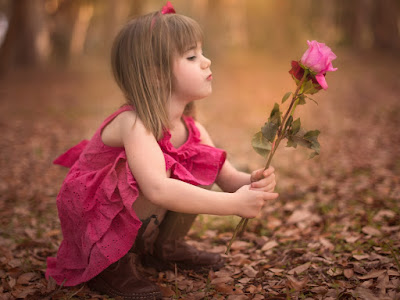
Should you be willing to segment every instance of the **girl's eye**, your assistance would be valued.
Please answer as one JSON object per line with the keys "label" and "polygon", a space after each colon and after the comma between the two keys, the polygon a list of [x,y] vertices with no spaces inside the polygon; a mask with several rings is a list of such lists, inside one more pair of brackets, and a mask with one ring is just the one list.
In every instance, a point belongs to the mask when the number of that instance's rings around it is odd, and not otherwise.
{"label": "girl's eye", "polygon": [[191,56],[187,58],[189,61],[193,61],[196,57],[197,56]]}

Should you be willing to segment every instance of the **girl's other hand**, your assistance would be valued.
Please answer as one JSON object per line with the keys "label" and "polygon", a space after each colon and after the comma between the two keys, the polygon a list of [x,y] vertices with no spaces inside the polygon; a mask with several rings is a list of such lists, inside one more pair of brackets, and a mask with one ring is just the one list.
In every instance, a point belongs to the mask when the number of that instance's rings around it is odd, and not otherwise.
{"label": "girl's other hand", "polygon": [[260,213],[261,209],[264,205],[266,200],[271,200],[275,199],[280,195],[277,193],[272,193],[260,190],[251,189],[251,185],[244,185],[234,193],[238,196],[237,209],[237,215],[238,215],[244,218],[254,218]]}
{"label": "girl's other hand", "polygon": [[258,190],[268,192],[273,192],[275,188],[276,184],[275,177],[275,172],[274,174],[275,169],[271,166],[269,168],[264,171],[264,169],[259,169],[251,173],[250,182],[251,180],[251,189],[254,190]]}

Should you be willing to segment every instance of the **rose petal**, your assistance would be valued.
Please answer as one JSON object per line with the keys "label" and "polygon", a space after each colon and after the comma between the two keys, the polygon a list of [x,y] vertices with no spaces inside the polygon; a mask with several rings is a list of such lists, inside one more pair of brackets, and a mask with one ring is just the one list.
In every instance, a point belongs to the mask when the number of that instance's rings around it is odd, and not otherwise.
{"label": "rose petal", "polygon": [[324,75],[322,74],[317,74],[315,77],[318,82],[325,91],[328,87],[328,84],[327,83]]}

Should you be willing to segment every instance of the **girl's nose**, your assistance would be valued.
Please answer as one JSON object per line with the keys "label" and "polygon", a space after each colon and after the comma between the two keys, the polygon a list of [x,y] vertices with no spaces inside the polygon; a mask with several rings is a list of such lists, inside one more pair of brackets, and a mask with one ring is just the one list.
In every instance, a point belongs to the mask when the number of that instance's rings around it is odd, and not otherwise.
{"label": "girl's nose", "polygon": [[203,55],[202,68],[205,69],[209,68],[211,64],[211,60],[204,56]]}

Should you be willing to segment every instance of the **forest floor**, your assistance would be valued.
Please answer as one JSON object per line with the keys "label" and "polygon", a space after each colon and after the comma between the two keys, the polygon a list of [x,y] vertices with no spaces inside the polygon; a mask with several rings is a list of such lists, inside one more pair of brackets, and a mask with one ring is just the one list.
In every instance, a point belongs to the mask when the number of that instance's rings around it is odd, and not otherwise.
{"label": "forest floor", "polygon": [[[309,161],[307,150],[280,147],[272,163],[276,170],[278,199],[266,205],[261,216],[250,221],[246,233],[233,244],[226,266],[219,271],[206,274],[175,270],[158,273],[151,269],[145,269],[160,286],[166,299],[400,299],[400,60],[390,55],[378,55],[373,53],[353,54],[342,51],[337,61],[338,71],[327,75],[329,89],[314,96],[318,106],[311,102],[297,109],[305,128],[320,130],[321,155]],[[123,99],[106,68],[96,65],[84,72],[73,68],[63,72],[58,69],[13,73],[0,81],[0,136],[0,299],[102,299],[106,297],[90,290],[85,284],[75,287],[59,287],[44,278],[47,256],[55,256],[62,237],[56,206],[56,196],[67,170],[51,164],[55,157],[85,138],[89,138],[103,119],[123,103]],[[265,162],[251,149],[250,140],[266,120],[274,102],[279,102],[284,93],[293,90],[294,85],[287,72],[290,62],[252,56],[213,66],[214,76],[214,95],[198,104],[198,118],[208,129],[216,145],[227,150],[230,161],[240,169],[249,171],[261,167]],[[239,217],[199,216],[189,233],[188,241],[199,248],[223,254]]]}

